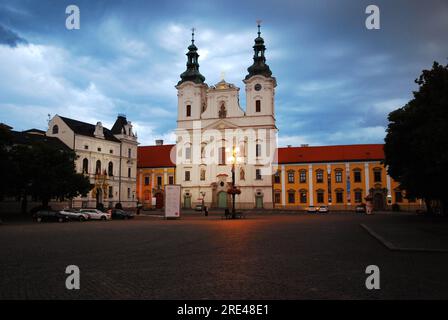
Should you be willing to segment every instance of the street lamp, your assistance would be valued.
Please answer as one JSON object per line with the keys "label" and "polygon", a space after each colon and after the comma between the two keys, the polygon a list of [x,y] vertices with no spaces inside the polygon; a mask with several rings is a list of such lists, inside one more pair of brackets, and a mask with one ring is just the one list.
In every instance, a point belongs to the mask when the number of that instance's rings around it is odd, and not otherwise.
{"label": "street lamp", "polygon": [[239,153],[239,148],[237,147],[233,147],[232,150],[232,155],[233,156],[229,157],[229,163],[230,161],[232,163],[232,167],[231,171],[232,175],[232,188],[228,191],[232,196],[232,219],[236,219],[235,200],[236,194],[240,194],[241,192],[235,185],[235,167],[237,163],[237,162],[241,161],[239,157],[237,157],[238,151]]}

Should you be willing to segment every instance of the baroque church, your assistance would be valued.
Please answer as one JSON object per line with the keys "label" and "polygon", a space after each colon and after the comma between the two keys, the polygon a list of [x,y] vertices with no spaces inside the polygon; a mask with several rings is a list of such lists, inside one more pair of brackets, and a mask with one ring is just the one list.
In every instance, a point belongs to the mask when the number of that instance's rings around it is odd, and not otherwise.
{"label": "baroque church", "polygon": [[199,70],[199,56],[193,33],[191,44],[188,48],[186,70],[180,75],[181,79],[176,86],[178,93],[178,111],[176,135],[176,182],[182,186],[182,201],[184,206],[188,207],[199,199],[209,206],[225,208],[230,206],[231,197],[228,191],[232,186],[232,178],[240,192],[237,203],[238,208],[272,207],[272,174],[271,165],[276,148],[276,129],[274,110],[276,80],[266,62],[265,52],[266,48],[258,25],[258,36],[255,40],[253,61],[244,80],[246,99],[246,107],[242,108],[239,103],[239,88],[223,79],[215,85],[210,86],[205,83],[205,79]]}

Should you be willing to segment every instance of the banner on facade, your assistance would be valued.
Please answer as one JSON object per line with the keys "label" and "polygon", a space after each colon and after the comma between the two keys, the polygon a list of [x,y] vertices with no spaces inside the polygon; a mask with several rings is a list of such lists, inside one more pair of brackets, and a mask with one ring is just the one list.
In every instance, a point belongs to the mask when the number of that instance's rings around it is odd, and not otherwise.
{"label": "banner on facade", "polygon": [[179,218],[180,216],[181,191],[181,186],[179,185],[165,185],[165,218]]}

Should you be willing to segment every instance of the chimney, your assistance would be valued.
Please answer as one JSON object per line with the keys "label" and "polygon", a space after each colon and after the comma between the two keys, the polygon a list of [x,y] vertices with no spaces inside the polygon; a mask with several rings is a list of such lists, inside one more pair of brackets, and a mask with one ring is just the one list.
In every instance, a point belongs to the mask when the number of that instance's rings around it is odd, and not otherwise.
{"label": "chimney", "polygon": [[160,146],[163,145],[163,140],[161,139],[157,139],[159,140],[155,140],[155,142],[156,146]]}

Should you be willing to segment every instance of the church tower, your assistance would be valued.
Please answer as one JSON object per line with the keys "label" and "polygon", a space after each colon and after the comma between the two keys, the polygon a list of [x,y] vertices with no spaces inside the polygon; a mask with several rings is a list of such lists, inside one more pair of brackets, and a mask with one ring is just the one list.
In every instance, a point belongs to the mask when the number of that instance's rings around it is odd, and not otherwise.
{"label": "church tower", "polygon": [[[274,103],[275,88],[277,84],[275,77],[272,77],[272,73],[266,61],[265,53],[266,49],[263,38],[261,37],[260,22],[258,24],[258,36],[255,40],[254,48],[253,64],[247,69],[248,73],[243,81],[246,86],[246,101],[247,105],[246,110],[246,115],[251,116],[270,116],[274,119],[275,116]],[[275,125],[275,122],[271,123]]]}
{"label": "church tower", "polygon": [[188,48],[187,57],[186,71],[180,75],[181,79],[178,83],[176,87],[178,91],[178,121],[184,121],[199,120],[203,111],[205,110],[206,98],[206,89],[209,87],[204,83],[205,77],[200,73],[198,60],[199,56],[197,52],[198,49],[194,43],[194,27],[192,30],[192,37],[191,44]]}

